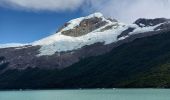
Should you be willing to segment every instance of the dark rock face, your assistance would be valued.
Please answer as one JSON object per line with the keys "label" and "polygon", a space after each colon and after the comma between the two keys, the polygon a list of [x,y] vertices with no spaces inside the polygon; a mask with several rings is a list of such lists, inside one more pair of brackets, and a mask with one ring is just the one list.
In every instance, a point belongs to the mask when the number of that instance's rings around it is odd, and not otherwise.
{"label": "dark rock face", "polygon": [[29,47],[21,49],[12,48],[0,49],[0,56],[2,56],[6,58],[6,61],[10,62],[10,63],[7,69],[18,69],[23,70],[30,67],[32,68],[36,68],[36,67],[44,69],[62,69],[71,65],[77,62],[82,59],[86,58],[87,57],[100,55],[110,51],[114,46],[112,46],[116,44],[108,45],[103,45],[103,43],[98,43],[88,46],[86,46],[80,49],[73,51],[64,52],[58,53],[56,52],[54,55],[50,56],[41,56],[39,57],[35,56],[39,53],[38,51],[40,47]]}
{"label": "dark rock face", "polygon": [[130,32],[132,32],[136,29],[131,27],[121,33],[117,38],[122,38],[120,37],[128,36]]}
{"label": "dark rock face", "polygon": [[107,19],[110,20],[112,22],[119,22],[115,19],[109,18]]}
{"label": "dark rock face", "polygon": [[149,19],[143,19],[145,18],[141,19],[143,18],[139,19],[133,23],[136,24],[140,27],[143,27],[154,26],[168,21],[168,19],[163,18]]}
{"label": "dark rock face", "polygon": [[115,25],[109,25],[105,27],[102,29],[101,28],[101,32],[105,31],[106,30],[113,29],[111,28],[115,27],[115,29],[117,28],[114,26],[118,26],[118,24],[113,24]]}
{"label": "dark rock face", "polygon": [[[107,24],[107,22],[102,20],[102,18],[101,18],[93,17],[95,18],[85,19],[81,22],[80,21],[80,25],[76,27],[74,28],[76,29],[73,29],[65,31],[62,32],[63,35],[71,36],[76,37],[84,35],[95,30],[96,29],[97,29]],[[70,24],[68,22],[67,25],[66,23],[62,29]]]}
{"label": "dark rock face", "polygon": [[4,56],[0,56],[0,71],[1,71],[8,67],[9,63],[10,62],[7,62],[5,57]]}
{"label": "dark rock face", "polygon": [[112,46],[106,45],[104,47],[103,43],[98,43],[88,46],[86,46],[80,49],[72,51],[64,52],[57,52],[53,55],[49,56],[37,56],[39,52],[39,46],[35,46],[24,48],[19,49],[15,48],[10,48],[0,49],[0,56],[5,57],[6,61],[10,62],[9,66],[5,69],[18,69],[23,70],[30,67],[30,68],[34,68],[51,69],[62,69],[71,65],[75,63],[84,58],[92,56],[96,56],[102,54],[103,54],[111,50],[112,48]]}
{"label": "dark rock face", "polygon": [[28,46],[29,47],[15,48],[8,48],[0,49],[0,56],[4,56],[6,59],[6,61],[10,62],[9,66],[7,67],[10,69],[24,69],[28,67],[35,67],[35,64],[36,54],[38,54],[38,51],[40,47],[36,47]]}
{"label": "dark rock face", "polygon": [[163,31],[167,30],[166,31],[170,30],[170,22],[166,22],[164,23],[154,29],[157,30],[165,30]]}
{"label": "dark rock face", "polygon": [[170,19],[162,18],[158,18],[154,19],[139,19],[133,23],[139,26],[139,27],[143,27],[156,26],[157,24],[157,27],[155,27],[154,31],[163,31],[161,32],[169,31],[170,29]]}

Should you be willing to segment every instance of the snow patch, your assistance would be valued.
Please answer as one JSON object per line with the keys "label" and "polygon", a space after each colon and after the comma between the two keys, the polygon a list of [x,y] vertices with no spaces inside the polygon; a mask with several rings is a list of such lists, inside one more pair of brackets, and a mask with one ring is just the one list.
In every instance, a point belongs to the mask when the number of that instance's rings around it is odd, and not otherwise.
{"label": "snow patch", "polygon": [[[130,33],[130,35],[142,33],[155,31],[157,30],[153,30],[162,24],[164,23],[160,23],[160,24],[154,26],[142,27],[143,28],[139,27],[136,27],[134,31]],[[157,31],[159,31],[158,29]]]}
{"label": "snow patch", "polygon": [[15,47],[19,47],[24,46],[29,44],[27,44],[15,43],[10,43],[6,44],[0,44],[0,48],[6,48]]}

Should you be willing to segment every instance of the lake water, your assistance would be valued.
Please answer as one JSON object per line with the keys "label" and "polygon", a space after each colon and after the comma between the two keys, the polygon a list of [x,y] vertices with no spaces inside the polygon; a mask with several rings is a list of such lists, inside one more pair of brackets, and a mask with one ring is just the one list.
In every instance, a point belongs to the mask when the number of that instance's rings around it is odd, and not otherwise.
{"label": "lake water", "polygon": [[101,90],[50,90],[32,91],[1,91],[0,94],[0,100],[170,100],[170,90],[168,89],[108,89],[108,90],[103,89]]}

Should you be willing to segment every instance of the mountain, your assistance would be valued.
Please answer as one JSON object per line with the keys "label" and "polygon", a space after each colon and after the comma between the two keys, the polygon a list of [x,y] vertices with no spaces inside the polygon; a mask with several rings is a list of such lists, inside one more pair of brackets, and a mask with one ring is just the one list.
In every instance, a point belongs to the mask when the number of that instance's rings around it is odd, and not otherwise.
{"label": "mountain", "polygon": [[88,16],[74,19],[66,23],[54,34],[50,36],[32,43],[15,45],[1,45],[0,54],[0,89],[29,89],[62,88],[103,88],[126,87],[170,87],[169,73],[169,54],[170,48],[168,46],[170,42],[169,40],[170,26],[170,20],[165,18],[147,19],[139,19],[131,24],[125,24],[118,21],[117,20],[104,17],[101,13],[95,13]]}

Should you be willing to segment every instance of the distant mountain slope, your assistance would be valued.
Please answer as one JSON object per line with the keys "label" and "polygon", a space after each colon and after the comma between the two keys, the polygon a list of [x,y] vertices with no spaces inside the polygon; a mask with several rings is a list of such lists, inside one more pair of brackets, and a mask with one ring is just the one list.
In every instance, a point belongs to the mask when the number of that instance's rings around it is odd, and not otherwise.
{"label": "distant mountain slope", "polygon": [[103,55],[86,58],[71,66],[62,70],[45,70],[37,68],[29,68],[25,70],[21,71],[17,70],[9,70],[4,73],[0,75],[0,89],[9,89],[30,88],[37,89],[42,88],[40,89],[51,88],[132,88],[136,88],[157,87],[166,88],[170,87],[170,47],[170,31],[167,32],[148,37],[140,38],[128,43],[122,45],[114,49],[108,53]]}
{"label": "distant mountain slope", "polygon": [[11,44],[0,44],[0,56],[4,56],[9,63],[9,64],[3,71],[3,72],[10,69],[16,69],[21,70],[26,69],[30,67],[32,68],[51,69],[62,69],[68,67],[73,64],[87,57],[101,55],[111,51],[114,48],[125,43],[132,41],[137,38],[141,38],[161,33],[161,32],[165,32],[170,30],[170,23],[169,19],[162,18],[152,19],[140,19],[131,24],[125,24],[118,21],[114,19],[104,17],[101,13],[95,13],[88,16],[74,19],[66,23],[54,34],[45,38],[36,41],[31,43],[23,44],[9,43]]}

